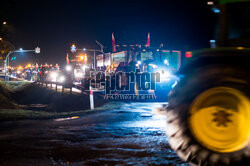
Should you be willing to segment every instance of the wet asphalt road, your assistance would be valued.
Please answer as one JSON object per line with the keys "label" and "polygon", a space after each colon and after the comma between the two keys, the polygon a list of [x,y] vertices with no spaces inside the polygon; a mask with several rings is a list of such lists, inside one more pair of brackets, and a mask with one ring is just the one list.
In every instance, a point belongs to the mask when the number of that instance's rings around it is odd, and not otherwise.
{"label": "wet asphalt road", "polygon": [[166,120],[166,116],[156,111],[156,107],[161,107],[162,103],[123,103],[120,109],[105,111],[101,111],[91,114],[86,115],[76,119],[31,120],[25,120],[13,122],[0,122],[0,165],[90,165],[185,165],[170,148],[165,135]]}

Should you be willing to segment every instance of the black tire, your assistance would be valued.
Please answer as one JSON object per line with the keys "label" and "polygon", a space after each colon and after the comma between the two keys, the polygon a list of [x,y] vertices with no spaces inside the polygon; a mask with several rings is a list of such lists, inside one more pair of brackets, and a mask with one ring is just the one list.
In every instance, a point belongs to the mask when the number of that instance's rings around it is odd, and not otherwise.
{"label": "black tire", "polygon": [[169,138],[169,143],[173,150],[175,150],[181,159],[191,164],[198,165],[234,165],[238,164],[245,165],[249,162],[250,154],[250,145],[249,145],[238,151],[233,152],[229,153],[221,153],[214,151],[208,149],[198,142],[193,135],[189,127],[188,120],[189,115],[190,107],[194,99],[202,92],[210,88],[221,86],[231,87],[236,89],[242,92],[249,97],[250,91],[249,87],[250,79],[249,74],[245,72],[238,68],[230,66],[224,66],[213,65],[201,68],[183,78],[177,85],[169,94],[169,104],[167,108],[167,129],[166,133]]}

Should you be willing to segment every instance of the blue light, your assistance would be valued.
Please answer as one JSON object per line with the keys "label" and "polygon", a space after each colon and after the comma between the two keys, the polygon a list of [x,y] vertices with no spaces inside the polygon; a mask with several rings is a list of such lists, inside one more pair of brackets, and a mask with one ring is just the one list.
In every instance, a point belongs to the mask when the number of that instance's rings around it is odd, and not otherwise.
{"label": "blue light", "polygon": [[141,65],[141,61],[137,61],[137,64],[140,65]]}
{"label": "blue light", "polygon": [[168,60],[164,60],[164,64],[165,64],[169,66],[169,64]]}
{"label": "blue light", "polygon": [[83,51],[86,51],[86,48],[83,48]]}
{"label": "blue light", "polygon": [[170,87],[174,88],[177,84],[178,82],[176,80],[175,83]]}
{"label": "blue light", "polygon": [[216,48],[216,40],[212,40],[214,39],[210,40],[210,47],[212,48]]}
{"label": "blue light", "polygon": [[21,48],[18,50],[23,51],[23,49]]}
{"label": "blue light", "polygon": [[220,13],[220,9],[216,8],[214,8],[211,10],[215,13]]}

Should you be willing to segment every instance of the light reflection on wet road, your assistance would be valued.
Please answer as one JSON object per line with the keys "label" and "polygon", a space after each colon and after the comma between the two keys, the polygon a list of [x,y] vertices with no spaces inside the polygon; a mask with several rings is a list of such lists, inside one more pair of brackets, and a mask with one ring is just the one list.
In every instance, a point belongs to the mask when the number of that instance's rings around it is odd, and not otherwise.
{"label": "light reflection on wet road", "polygon": [[7,122],[0,124],[0,127],[5,129],[0,136],[0,145],[2,148],[0,151],[0,165],[46,165],[50,164],[59,165],[181,165],[185,165],[170,148],[165,135],[166,119],[165,115],[159,113],[156,109],[164,103],[123,103],[120,109],[100,112],[86,115],[76,119],[67,119],[58,121],[52,120],[35,121],[33,120],[21,121],[13,123]]}

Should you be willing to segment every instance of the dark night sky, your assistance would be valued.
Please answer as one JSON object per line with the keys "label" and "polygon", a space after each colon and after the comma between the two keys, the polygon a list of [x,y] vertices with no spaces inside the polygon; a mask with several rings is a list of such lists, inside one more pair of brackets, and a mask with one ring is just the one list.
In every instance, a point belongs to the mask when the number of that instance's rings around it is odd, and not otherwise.
{"label": "dark night sky", "polygon": [[105,47],[106,52],[111,50],[111,32],[115,33],[116,44],[146,44],[147,32],[151,32],[151,46],[159,46],[162,41],[168,49],[196,49],[209,46],[209,39],[213,38],[213,33],[215,18],[205,0],[118,0],[114,1],[110,0],[39,0],[9,0],[6,2],[0,2],[1,7],[0,18],[6,20],[15,30],[9,39],[17,48],[21,47],[25,49],[33,48],[37,46],[41,47],[40,61],[50,63],[65,62],[65,57],[70,48],[71,44],[73,43],[82,48],[98,48],[94,41],[98,39]]}

